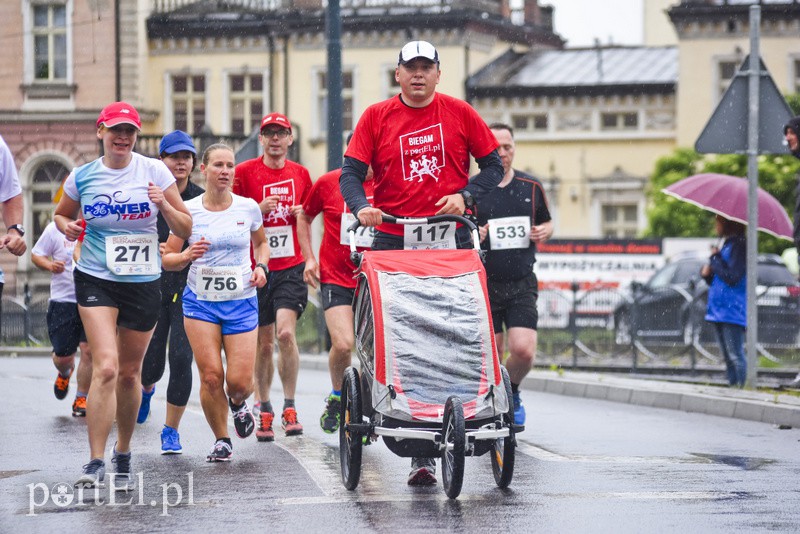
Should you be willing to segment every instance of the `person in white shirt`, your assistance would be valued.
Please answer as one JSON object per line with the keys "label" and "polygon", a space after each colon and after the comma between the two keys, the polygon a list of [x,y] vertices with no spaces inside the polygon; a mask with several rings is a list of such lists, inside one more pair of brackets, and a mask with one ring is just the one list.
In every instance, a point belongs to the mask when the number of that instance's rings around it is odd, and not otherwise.
{"label": "person in white shirt", "polygon": [[[213,144],[205,150],[200,168],[206,179],[206,192],[186,202],[193,219],[192,234],[187,240],[172,233],[166,242],[163,263],[165,270],[180,270],[191,264],[183,297],[184,324],[200,375],[200,398],[205,416],[215,436],[214,447],[207,457],[207,462],[228,462],[232,455],[232,446],[227,427],[228,407],[233,415],[235,431],[240,438],[247,438],[254,430],[255,421],[245,401],[253,391],[258,332],[258,302],[256,290],[266,285],[269,256],[261,211],[254,200],[231,193],[235,170],[235,158],[231,148],[223,144]],[[250,251],[251,243],[257,265],[251,270]],[[223,347],[225,352],[225,367],[222,358]]]}
{"label": "person in white shirt", "polygon": [[[0,251],[7,250],[15,256],[20,256],[25,253],[27,246],[23,236],[25,232],[22,225],[23,213],[23,198],[16,167],[10,149],[0,135],[0,203],[4,223],[7,229],[5,235],[0,236]],[[2,297],[4,282],[4,274],[0,268],[0,297]]]}
{"label": "person in white shirt", "polygon": [[85,228],[86,233],[74,275],[77,302],[92,353],[93,373],[87,404],[87,425],[90,447],[90,459],[75,486],[98,487],[103,484],[105,473],[105,448],[116,419],[117,441],[113,449],[112,462],[115,467],[114,490],[129,491],[136,487],[131,470],[131,441],[141,400],[141,374],[142,362],[158,317],[161,271],[156,218],[161,213],[172,231],[187,238],[191,231],[191,217],[181,198],[173,177],[164,162],[132,152],[142,125],[135,107],[125,102],[116,102],[104,107],[96,123],[98,139],[102,142],[103,156],[74,170],[64,183],[64,192],[56,209],[54,219],[59,229],[71,240],[77,239]]}
{"label": "person in white shirt", "polygon": [[86,416],[86,397],[91,381],[92,366],[90,352],[76,302],[73,274],[74,264],[73,257],[76,241],[69,241],[57,228],[54,222],[49,222],[31,252],[32,262],[39,268],[52,274],[47,315],[48,334],[53,347],[52,359],[58,373],[54,386],[54,395],[60,400],[66,398],[68,392],[70,379],[75,367],[75,356],[79,346],[81,352],[77,372],[77,392],[72,407],[72,415],[76,417]]}

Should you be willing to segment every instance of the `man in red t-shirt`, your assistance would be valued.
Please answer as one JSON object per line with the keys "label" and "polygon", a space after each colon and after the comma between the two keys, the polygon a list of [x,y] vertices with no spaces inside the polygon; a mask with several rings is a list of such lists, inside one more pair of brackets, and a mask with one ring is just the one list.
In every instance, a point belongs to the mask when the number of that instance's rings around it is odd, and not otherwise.
{"label": "man in red t-shirt", "polygon": [[[405,217],[423,217],[441,214],[462,214],[477,203],[503,179],[504,171],[497,151],[498,143],[486,124],[467,102],[434,91],[441,75],[438,51],[427,41],[411,41],[401,49],[395,75],[402,93],[385,101],[370,106],[360,118],[345,154],[340,187],[349,208],[365,226],[377,226],[372,249],[433,248],[468,248],[472,246],[468,230],[453,223],[436,224],[434,228],[381,224],[381,213]],[[414,458],[408,484],[425,485],[435,483],[435,463],[432,459]],[[374,208],[367,201],[363,183],[370,165],[374,173]],[[470,155],[478,164],[480,171],[470,182],[469,177]]]}
{"label": "man in red t-shirt", "polygon": [[309,171],[304,167],[285,158],[293,141],[291,124],[286,116],[271,112],[262,119],[259,139],[264,151],[263,156],[246,161],[236,166],[233,190],[235,194],[254,199],[259,205],[263,214],[264,227],[270,250],[268,283],[258,291],[259,303],[259,339],[255,370],[256,391],[260,404],[256,410],[258,425],[256,436],[259,441],[274,441],[272,425],[274,414],[270,400],[270,389],[274,374],[273,351],[274,342],[277,336],[279,349],[278,372],[283,386],[284,400],[281,425],[287,436],[302,434],[302,425],[298,422],[295,404],[295,396],[299,365],[299,353],[296,340],[296,325],[307,304],[307,289],[303,279],[304,260],[297,234],[297,219],[302,212],[302,204],[312,186]]}
{"label": "man in red t-shirt", "polygon": [[[326,407],[320,419],[321,428],[327,433],[338,431],[342,383],[344,371],[351,364],[351,352],[354,345],[353,313],[352,305],[356,284],[355,275],[356,268],[350,259],[349,239],[346,229],[356,221],[346,205],[339,189],[341,169],[328,172],[316,180],[304,204],[298,227],[303,255],[306,259],[304,276],[307,283],[316,289],[320,285],[321,298],[327,327],[331,338],[331,347],[329,353],[329,368],[332,386],[332,390],[326,400]],[[324,231],[319,251],[319,263],[311,250],[310,224],[319,213],[323,214]],[[363,227],[356,233],[356,244],[359,250],[370,247],[373,236],[372,228]],[[368,199],[372,198],[372,182],[368,179],[364,185]]]}

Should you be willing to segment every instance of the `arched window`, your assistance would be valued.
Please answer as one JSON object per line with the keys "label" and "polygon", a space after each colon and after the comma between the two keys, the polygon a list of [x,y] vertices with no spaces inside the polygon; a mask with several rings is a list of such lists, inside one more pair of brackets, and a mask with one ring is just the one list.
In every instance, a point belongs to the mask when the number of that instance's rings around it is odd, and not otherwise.
{"label": "arched window", "polygon": [[31,198],[33,231],[32,242],[37,242],[45,227],[52,219],[53,211],[55,207],[54,198],[62,182],[69,175],[69,170],[61,162],[50,160],[39,164],[33,174],[31,186]]}

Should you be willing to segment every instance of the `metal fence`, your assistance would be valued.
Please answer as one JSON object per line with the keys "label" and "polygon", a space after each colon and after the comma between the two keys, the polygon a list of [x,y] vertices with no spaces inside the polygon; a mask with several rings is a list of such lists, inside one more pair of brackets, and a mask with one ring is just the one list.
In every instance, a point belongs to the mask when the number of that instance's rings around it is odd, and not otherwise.
{"label": "metal fence", "polygon": [[[693,369],[703,366],[722,364],[713,325],[705,321],[706,293],[692,294],[681,286],[671,286],[655,291],[637,294],[611,287],[599,286],[583,291],[576,283],[570,291],[544,289],[540,291],[538,305],[539,317],[537,363],[573,367],[601,364],[635,369],[645,366],[664,366]],[[797,366],[800,361],[800,296],[795,289],[783,286],[759,287],[757,302],[758,314],[758,352],[762,359],[762,364],[778,366]]]}
{"label": "metal fence", "polygon": [[[660,367],[688,370],[722,365],[713,327],[704,320],[706,306],[705,294],[693,295],[680,286],[667,287],[655,292],[637,295],[611,287],[598,286],[584,291],[576,283],[570,291],[545,289],[539,291],[538,309],[539,313],[537,364],[570,367],[604,366],[630,369]],[[800,295],[783,286],[759,287],[758,302],[759,332],[758,350],[763,365],[797,367],[800,361]],[[22,299],[5,297],[2,302],[2,330],[0,334],[0,346],[49,346],[46,324],[47,292],[26,292]],[[330,345],[317,295],[312,291],[308,308],[298,323],[297,342],[302,352],[325,352]]]}

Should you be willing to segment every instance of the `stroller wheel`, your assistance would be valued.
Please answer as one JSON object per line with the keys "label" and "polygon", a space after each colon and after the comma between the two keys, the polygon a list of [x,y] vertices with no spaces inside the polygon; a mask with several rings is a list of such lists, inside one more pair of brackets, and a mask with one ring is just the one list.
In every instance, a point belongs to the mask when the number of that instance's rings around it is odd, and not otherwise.
{"label": "stroller wheel", "polygon": [[456,499],[462,490],[465,459],[465,448],[466,440],[464,414],[461,398],[451,395],[446,402],[443,415],[443,439],[445,447],[442,453],[442,476],[444,491],[450,499]]}
{"label": "stroller wheel", "polygon": [[360,385],[358,372],[354,367],[349,367],[345,370],[342,391],[339,433],[339,446],[341,470],[343,483],[346,489],[353,490],[357,487],[360,478],[362,457],[362,435],[349,430],[348,425],[352,423],[357,424],[362,424],[362,410]]}
{"label": "stroller wheel", "polygon": [[508,428],[510,433],[508,437],[496,439],[490,452],[493,472],[496,483],[499,488],[506,488],[510,485],[513,475],[515,460],[515,452],[516,442],[514,432],[514,411],[510,378],[505,367],[501,367],[502,378],[509,404],[509,411],[502,416],[503,426]]}

